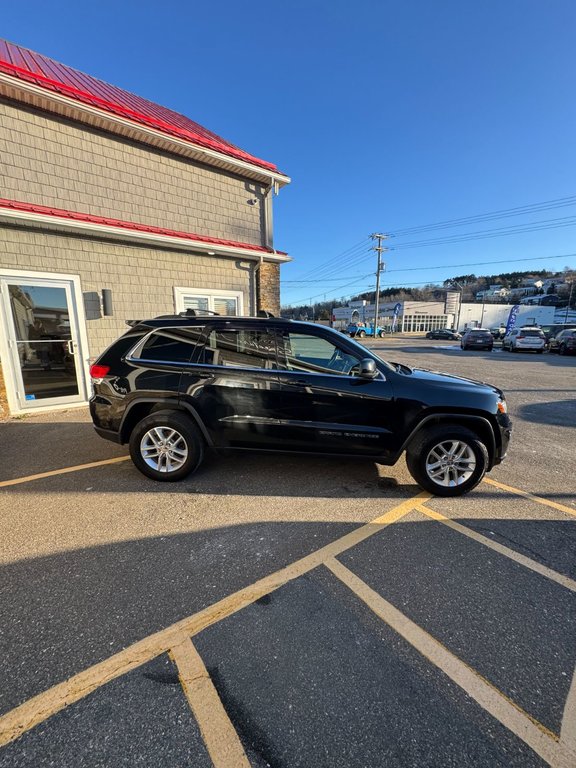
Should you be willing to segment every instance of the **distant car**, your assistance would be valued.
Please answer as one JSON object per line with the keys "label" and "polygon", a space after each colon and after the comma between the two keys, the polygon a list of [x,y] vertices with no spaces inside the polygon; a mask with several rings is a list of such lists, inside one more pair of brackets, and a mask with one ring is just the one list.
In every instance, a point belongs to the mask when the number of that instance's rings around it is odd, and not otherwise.
{"label": "distant car", "polygon": [[506,330],[505,326],[498,326],[500,327],[495,327],[490,329],[490,332],[493,338],[493,339],[498,340],[503,339],[505,335],[506,331]]}
{"label": "distant car", "polygon": [[494,340],[490,331],[487,329],[472,328],[474,329],[467,329],[462,337],[460,345],[462,350],[475,349],[484,349],[490,351],[493,349]]}
{"label": "distant car", "polygon": [[576,323],[561,323],[541,325],[540,327],[543,332],[545,336],[547,341],[550,341],[554,337],[561,331],[566,330],[570,330],[576,327]]}
{"label": "distant car", "polygon": [[429,332],[425,334],[427,339],[445,340],[460,340],[461,336],[458,332],[453,331],[449,329],[437,329]]}
{"label": "distant car", "polygon": [[514,352],[524,350],[533,351],[542,354],[546,346],[546,338],[542,330],[536,326],[528,326],[530,327],[513,328],[504,338],[502,342],[502,348],[507,351]]}
{"label": "distant car", "polygon": [[551,338],[549,342],[549,352],[557,352],[562,355],[571,354],[576,354],[576,327],[573,328],[563,330],[556,335],[557,336]]}
{"label": "distant car", "polygon": [[[350,336],[354,338],[374,337],[374,330],[372,326],[362,326],[351,322],[346,329],[346,333]],[[381,338],[385,336],[385,328],[376,327],[376,336]]]}

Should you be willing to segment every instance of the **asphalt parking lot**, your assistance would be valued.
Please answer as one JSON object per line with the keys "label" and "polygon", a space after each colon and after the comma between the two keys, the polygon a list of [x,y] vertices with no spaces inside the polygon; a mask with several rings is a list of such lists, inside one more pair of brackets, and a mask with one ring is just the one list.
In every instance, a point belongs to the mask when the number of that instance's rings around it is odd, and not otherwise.
{"label": "asphalt parking lot", "polygon": [[0,766],[246,766],[280,768],[499,766],[574,768],[576,759],[576,357],[460,351],[458,345],[411,338],[365,342],[385,358],[489,381],[505,389],[514,426],[510,455],[470,496],[455,500],[432,497],[415,486],[402,461],[396,467],[305,457],[260,456],[210,459],[197,474],[176,485],[158,485],[140,475],[126,458],[126,449],[97,438],[83,409],[0,423]]}

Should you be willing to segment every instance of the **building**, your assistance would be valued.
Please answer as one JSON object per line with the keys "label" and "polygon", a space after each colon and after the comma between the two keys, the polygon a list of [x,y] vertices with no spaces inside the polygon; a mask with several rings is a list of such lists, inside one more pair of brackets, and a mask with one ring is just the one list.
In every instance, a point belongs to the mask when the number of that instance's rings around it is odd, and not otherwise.
{"label": "building", "polygon": [[279,312],[279,267],[289,256],[273,247],[272,197],[291,180],[273,164],[249,154],[182,115],[33,52],[0,39],[0,152],[2,157],[0,207],[0,357],[10,412],[84,404],[89,396],[88,363],[125,329],[125,320],[176,312],[191,308],[230,314],[254,314],[261,309]]}
{"label": "building", "polygon": [[[403,302],[384,302],[379,304],[379,326],[390,330],[394,327],[395,331],[406,333],[417,332],[422,332],[449,327],[454,323],[454,315],[446,311],[446,303],[441,301],[420,302],[416,301],[405,301]],[[333,326],[338,329],[344,328],[347,324],[357,322],[368,324],[374,323],[375,304],[369,304],[366,300],[350,302],[346,307],[337,307],[333,309]]]}
{"label": "building", "polygon": [[[448,292],[446,302],[418,301],[379,304],[379,326],[402,333],[422,333],[443,328],[452,328],[461,332],[469,327],[484,327],[488,328],[506,326],[512,305],[500,304],[465,303],[453,302],[454,296],[452,292]],[[337,307],[333,309],[333,326],[338,329],[344,329],[348,323],[359,322],[369,325],[373,324],[375,306],[364,300],[351,302],[345,307]],[[555,321],[555,308],[548,306],[522,306],[518,312],[516,324],[521,325],[551,323]],[[398,307],[397,318],[394,326],[395,308]]]}

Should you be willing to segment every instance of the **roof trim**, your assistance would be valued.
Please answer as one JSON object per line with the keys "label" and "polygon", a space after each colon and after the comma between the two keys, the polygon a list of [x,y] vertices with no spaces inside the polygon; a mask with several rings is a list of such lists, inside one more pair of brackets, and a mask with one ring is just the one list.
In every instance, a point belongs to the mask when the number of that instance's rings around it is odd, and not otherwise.
{"label": "roof trim", "polygon": [[123,116],[130,120],[150,126],[170,135],[179,136],[194,143],[243,160],[270,171],[278,172],[276,165],[255,156],[238,147],[184,115],[136,94],[17,44],[0,38],[0,70],[20,80],[34,83],[47,90],[66,95],[77,101],[98,107],[102,110]]}
{"label": "roof trim", "polygon": [[142,242],[191,251],[198,251],[211,256],[228,256],[282,263],[292,260],[286,253],[251,244],[204,236],[193,233],[167,229],[133,222],[120,220],[12,200],[0,198],[0,221],[11,223],[29,224],[56,229],[125,240]]}
{"label": "roof trim", "polygon": [[165,151],[217,167],[240,176],[283,187],[290,183],[291,179],[282,173],[264,168],[238,158],[184,139],[109,112],[12,76],[2,72],[0,63],[0,96],[28,104],[38,109],[51,112],[71,120],[88,124],[98,129],[130,139],[154,146]]}

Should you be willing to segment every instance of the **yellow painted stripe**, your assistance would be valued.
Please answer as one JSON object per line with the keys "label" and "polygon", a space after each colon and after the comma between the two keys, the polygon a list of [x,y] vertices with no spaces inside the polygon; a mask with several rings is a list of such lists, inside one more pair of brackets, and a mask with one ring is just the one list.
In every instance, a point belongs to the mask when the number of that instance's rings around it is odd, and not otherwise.
{"label": "yellow painted stripe", "polygon": [[540,504],[565,512],[572,515],[576,516],[576,508],[571,508],[561,504],[511,486],[506,485],[485,477],[483,482],[503,490],[529,499]]}
{"label": "yellow painted stripe", "polygon": [[463,535],[468,537],[518,563],[576,593],[576,581],[569,578],[511,549],[498,543],[455,521],[448,518],[424,505],[419,505],[418,510],[432,519],[441,523]]}
{"label": "yellow painted stripe", "polygon": [[178,645],[187,638],[196,634],[247,606],[290,581],[319,566],[329,557],[333,557],[363,541],[404,516],[419,504],[431,498],[430,494],[422,492],[398,505],[383,515],[278,571],[234,593],[201,611],[186,618],[130,646],[112,657],[81,672],[48,690],[30,699],[0,718],[0,746],[8,743],[65,707],[81,699],[106,683],[126,673]]}
{"label": "yellow painted stripe", "polygon": [[196,649],[188,637],[182,643],[170,649],[170,655],[177,666],[181,683],[188,701],[199,727],[214,768],[251,768],[239,738],[227,714],[203,662]]}
{"label": "yellow painted stripe", "polygon": [[129,459],[129,455],[115,458],[73,466],[63,468],[33,475],[21,477],[4,481],[0,481],[0,488],[12,486],[69,473],[112,464],[123,462]]}
{"label": "yellow painted stripe", "polygon": [[[564,709],[561,727],[560,742],[576,754],[576,669],[575,669]],[[575,759],[574,765],[576,765]]]}
{"label": "yellow painted stripe", "polygon": [[482,707],[544,759],[557,768],[574,768],[576,755],[564,746],[560,745],[558,736],[553,733],[527,713],[425,631],[407,617],[334,558],[326,560],[325,566],[378,616],[428,660],[442,671]]}

